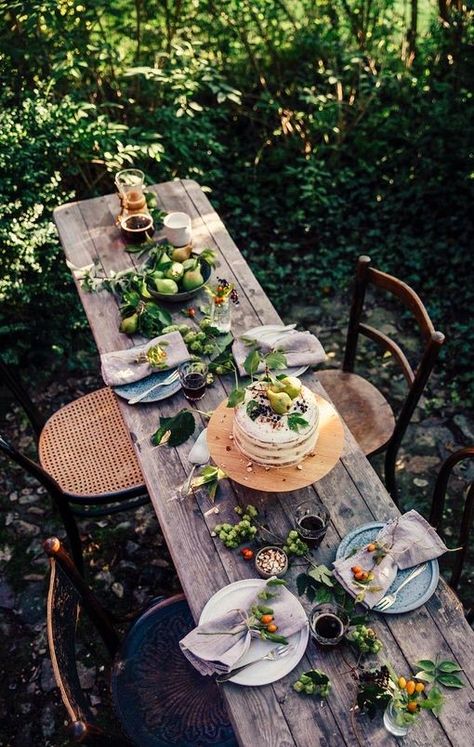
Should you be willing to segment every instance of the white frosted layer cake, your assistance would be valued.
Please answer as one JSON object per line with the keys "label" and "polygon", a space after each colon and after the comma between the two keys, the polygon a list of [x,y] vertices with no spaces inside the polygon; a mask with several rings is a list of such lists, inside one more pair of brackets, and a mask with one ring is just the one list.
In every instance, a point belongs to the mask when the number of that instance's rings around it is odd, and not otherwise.
{"label": "white frosted layer cake", "polygon": [[246,387],[245,400],[234,408],[233,432],[234,442],[245,456],[256,463],[268,466],[287,466],[299,463],[314,450],[318,436],[319,410],[313,393],[303,385],[298,396],[292,400],[291,406],[284,415],[277,414],[272,408],[266,393],[266,386],[261,380]]}

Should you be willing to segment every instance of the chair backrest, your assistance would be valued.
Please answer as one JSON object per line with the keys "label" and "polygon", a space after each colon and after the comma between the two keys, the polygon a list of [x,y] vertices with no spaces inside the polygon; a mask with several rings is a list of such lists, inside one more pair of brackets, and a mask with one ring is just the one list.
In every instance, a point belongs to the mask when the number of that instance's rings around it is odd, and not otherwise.
{"label": "chair backrest", "polygon": [[[465,460],[474,458],[474,445],[460,449],[449,456],[443,464],[438,475],[433,494],[431,510],[429,520],[431,525],[437,529],[441,527],[448,484],[453,468],[459,463]],[[458,586],[467,552],[470,532],[474,511],[474,483],[470,483],[467,488],[458,544],[461,548],[456,554],[449,586],[456,590]]]}
{"label": "chair backrest", "polygon": [[[444,334],[436,330],[421,299],[406,283],[371,266],[371,259],[367,256],[360,256],[358,260],[342,370],[353,373],[359,335],[363,335],[374,341],[391,354],[400,367],[408,386],[407,396],[396,418],[396,425],[387,447],[385,465],[386,486],[395,500],[397,493],[395,481],[395,464],[398,448],[431,373],[445,339]],[[369,284],[394,296],[413,314],[419,326],[424,343],[423,349],[416,369],[413,369],[401,347],[385,333],[361,321],[366,292]]]}
{"label": "chair backrest", "polygon": [[47,630],[49,647],[54,675],[71,723],[70,728],[71,736],[75,741],[97,747],[130,747],[130,742],[119,734],[105,733],[97,723],[80,684],[76,656],[76,629],[81,609],[86,612],[103,641],[111,657],[116,654],[120,641],[108,614],[91,592],[57,538],[49,538],[44,544],[44,548],[50,560],[50,578],[47,605]]}
{"label": "chair backrest", "polygon": [[17,402],[23,409],[28,417],[38,440],[42,430],[45,424],[45,420],[31,399],[22,382],[17,371],[6,365],[0,358],[0,383],[6,386],[10,391]]}

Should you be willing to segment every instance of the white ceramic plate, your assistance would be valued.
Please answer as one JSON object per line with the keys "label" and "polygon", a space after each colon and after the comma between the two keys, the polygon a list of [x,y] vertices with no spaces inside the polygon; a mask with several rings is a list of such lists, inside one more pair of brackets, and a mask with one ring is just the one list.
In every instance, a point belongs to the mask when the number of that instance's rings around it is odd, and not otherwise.
{"label": "white ceramic plate", "polygon": [[[254,334],[258,334],[259,338],[270,344],[284,333],[285,329],[290,330],[296,328],[296,323],[289,325],[264,325],[256,327],[246,331],[242,336],[245,337],[253,337]],[[295,367],[277,371],[278,374],[285,374],[283,375],[298,377],[305,373],[309,366]]]}
{"label": "white ceramic plate", "polygon": [[[303,629],[288,638],[289,644],[293,646],[293,650],[281,659],[260,661],[232,677],[229,681],[242,685],[251,686],[262,686],[273,682],[285,676],[295,668],[306,650],[309,634],[309,628],[307,624]],[[229,610],[234,609],[248,600],[249,592],[255,588],[255,596],[262,587],[262,579],[243,579],[227,586],[218,591],[207,603],[202,611],[199,621],[200,625],[217,617]],[[248,651],[235,666],[238,667],[259,658],[267,653],[278,644],[263,641],[253,638]],[[297,598],[292,595],[292,604],[301,609],[303,615],[306,614]]]}

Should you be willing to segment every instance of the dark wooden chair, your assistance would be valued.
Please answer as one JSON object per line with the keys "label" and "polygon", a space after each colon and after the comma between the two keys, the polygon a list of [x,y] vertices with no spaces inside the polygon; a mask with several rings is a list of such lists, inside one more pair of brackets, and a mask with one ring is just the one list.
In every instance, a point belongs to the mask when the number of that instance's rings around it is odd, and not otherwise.
{"label": "dark wooden chair", "polygon": [[[435,484],[429,521],[437,530],[441,528],[449,479],[455,466],[465,460],[474,458],[474,446],[470,446],[458,450],[449,456],[442,465]],[[449,584],[454,590],[458,588],[468,548],[470,533],[474,510],[474,483],[470,483],[467,487],[464,508],[457,545],[461,548],[455,555],[455,559]]]}
{"label": "dark wooden chair", "polygon": [[74,559],[79,569],[83,569],[81,544],[78,529],[74,517],[96,517],[137,508],[149,501],[142,474],[127,430],[122,418],[114,393],[107,387],[82,396],[63,407],[46,420],[41,415],[26,391],[17,374],[0,360],[0,382],[8,387],[29,418],[37,439],[39,464],[17,450],[0,432],[0,450],[34,476],[48,491],[62,518],[69,541]]}
{"label": "dark wooden chair", "polygon": [[[385,483],[393,499],[398,502],[395,468],[398,449],[414,411],[423,392],[445,338],[441,332],[436,331],[422,302],[416,293],[404,282],[372,267],[370,258],[362,255],[358,260],[342,370],[329,369],[318,372],[317,377],[332,400],[365,454],[371,456],[385,451]],[[417,367],[414,371],[401,347],[383,332],[361,321],[366,291],[369,284],[394,295],[411,311],[419,325],[424,343],[423,351]],[[408,385],[407,397],[396,418],[390,404],[381,392],[366,379],[354,373],[357,346],[360,333],[380,345],[391,354],[400,367]]]}
{"label": "dark wooden chair", "polygon": [[[218,687],[212,678],[201,676],[183,655],[179,647],[179,640],[195,626],[184,595],[156,601],[137,618],[122,641],[113,624],[112,618],[91,592],[57,538],[50,538],[44,544],[51,568],[47,608],[47,628],[50,653],[54,673],[70,722],[70,733],[73,741],[96,747],[129,747],[134,744],[143,747],[204,747],[209,746],[236,747],[235,739]],[[111,685],[117,725],[115,729],[101,726],[97,717],[93,715],[86,696],[80,687],[75,651],[77,622],[82,610],[87,614],[105,645],[112,661]]]}

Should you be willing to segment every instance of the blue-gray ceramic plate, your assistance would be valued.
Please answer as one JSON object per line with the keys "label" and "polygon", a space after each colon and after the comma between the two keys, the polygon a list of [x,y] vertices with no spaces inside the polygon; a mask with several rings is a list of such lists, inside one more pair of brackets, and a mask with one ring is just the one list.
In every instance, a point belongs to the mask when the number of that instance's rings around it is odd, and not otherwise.
{"label": "blue-gray ceramic plate", "polygon": [[[119,396],[127,400],[137,397],[140,393],[145,391],[154,385],[164,380],[172,374],[173,370],[167,370],[162,372],[154,373],[138,382],[114,387],[114,392]],[[168,398],[178,392],[181,388],[181,381],[178,379],[170,384],[156,388],[143,398],[138,404],[143,404],[155,402]]]}
{"label": "blue-gray ceramic plate", "polygon": [[[382,614],[397,614],[411,611],[421,606],[428,601],[436,589],[439,578],[439,563],[435,558],[429,562],[425,571],[402,589],[393,605]],[[384,522],[371,522],[357,528],[345,536],[338,548],[336,554],[336,559],[347,558],[352,551],[363,547],[375,539],[379,532],[385,524]],[[387,593],[393,592],[413,569],[399,570],[395,579]],[[382,611],[374,610],[380,613]]]}

